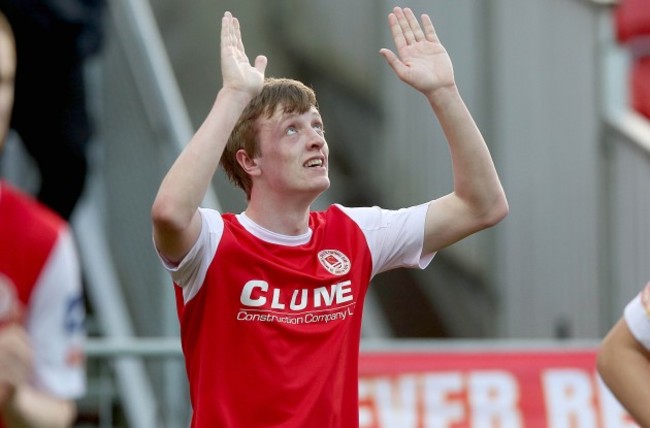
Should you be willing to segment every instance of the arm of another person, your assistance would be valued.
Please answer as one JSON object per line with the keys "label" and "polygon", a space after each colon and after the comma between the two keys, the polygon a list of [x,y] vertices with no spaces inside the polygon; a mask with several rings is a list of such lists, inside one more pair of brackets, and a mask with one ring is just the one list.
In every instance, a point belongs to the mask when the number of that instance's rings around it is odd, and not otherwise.
{"label": "arm of another person", "polygon": [[39,391],[34,388],[28,383],[28,379],[32,372],[32,361],[33,355],[28,334],[20,324],[12,324],[2,328],[0,332],[0,406],[3,422],[7,428],[62,428],[71,426],[76,414],[76,406],[74,401],[57,398]]}
{"label": "arm of another person", "polygon": [[452,193],[431,202],[426,215],[423,254],[435,252],[478,231],[494,225],[504,218],[509,210],[507,200],[489,151],[481,133],[461,97],[455,82],[452,64],[449,56],[439,39],[428,15],[422,15],[422,28],[410,8],[401,9],[396,7],[389,16],[389,25],[398,54],[386,49],[380,51],[399,78],[425,95],[446,136],[452,160],[454,189]]}
{"label": "arm of another person", "polygon": [[251,99],[261,91],[264,80],[264,72],[267,61],[265,56],[257,56],[252,66],[244,49],[238,20],[227,11],[222,19],[221,40],[221,65],[223,84],[207,117],[170,169],[162,182],[152,207],[153,233],[155,243],[159,252],[171,262],[179,262],[190,250],[200,233],[201,221],[198,209],[210,185],[231,132],[245,107]]}
{"label": "arm of another person", "polygon": [[83,345],[86,335],[84,326],[85,318],[85,309],[82,296],[81,271],[78,255],[70,229],[66,227],[60,231],[56,244],[52,249],[31,294],[28,310],[16,302],[12,317],[0,330],[0,409],[5,426],[11,428],[23,427],[40,428],[71,427],[74,421],[77,408],[74,400],[85,392],[85,364]]}
{"label": "arm of another person", "polygon": [[597,360],[597,369],[604,382],[619,401],[642,427],[650,427],[650,366],[650,353],[638,342],[629,329],[625,320],[621,318],[612,328],[603,340],[598,351]]}

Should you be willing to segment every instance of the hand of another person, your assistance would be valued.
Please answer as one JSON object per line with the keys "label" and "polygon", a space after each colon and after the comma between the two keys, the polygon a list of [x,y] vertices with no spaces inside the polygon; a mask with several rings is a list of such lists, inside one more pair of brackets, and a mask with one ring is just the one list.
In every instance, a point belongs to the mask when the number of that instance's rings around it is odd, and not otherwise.
{"label": "hand of another person", "polygon": [[4,325],[0,330],[0,407],[4,405],[18,386],[26,382],[32,374],[33,366],[33,354],[28,334],[20,324],[13,323]]}
{"label": "hand of another person", "polygon": [[261,91],[264,81],[264,73],[268,59],[262,55],[256,57],[254,66],[251,65],[250,61],[245,52],[238,19],[232,16],[230,12],[226,12],[222,19],[221,42],[221,64],[223,83],[223,87],[245,92],[255,96]]}
{"label": "hand of another person", "polygon": [[380,53],[385,57],[391,67],[400,79],[426,95],[431,95],[439,88],[455,86],[453,69],[450,57],[438,38],[429,15],[422,14],[422,27],[411,10],[412,9],[395,7],[388,17],[389,24],[396,48],[397,54],[386,48],[381,49]]}

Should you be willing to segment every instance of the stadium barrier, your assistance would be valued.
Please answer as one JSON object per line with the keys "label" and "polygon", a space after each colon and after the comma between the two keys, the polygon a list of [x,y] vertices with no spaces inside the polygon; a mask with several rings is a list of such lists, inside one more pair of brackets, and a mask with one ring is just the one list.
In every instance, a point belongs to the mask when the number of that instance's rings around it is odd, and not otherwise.
{"label": "stadium barrier", "polygon": [[[361,428],[418,428],[422,427],[483,428],[631,428],[638,427],[601,381],[596,371],[595,360],[598,343],[594,341],[574,341],[440,340],[373,340],[362,341],[359,372],[359,411]],[[123,358],[164,359],[183,360],[178,338],[152,338],[98,339],[90,338],[87,345],[88,361],[108,363]],[[98,403],[95,408],[110,412],[99,415],[99,426],[117,426],[111,405]],[[161,415],[159,426],[180,426],[178,418],[172,422],[167,415]],[[102,376],[109,375],[109,370],[100,370]],[[103,399],[111,399],[109,394],[104,394]],[[100,384],[111,383],[104,379]]]}

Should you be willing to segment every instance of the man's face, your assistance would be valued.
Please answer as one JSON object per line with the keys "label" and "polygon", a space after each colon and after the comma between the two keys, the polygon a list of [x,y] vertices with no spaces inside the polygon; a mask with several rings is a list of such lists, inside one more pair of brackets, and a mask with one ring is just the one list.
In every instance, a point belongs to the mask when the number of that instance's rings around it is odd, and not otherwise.
{"label": "man's face", "polygon": [[256,158],[260,173],[258,179],[265,189],[281,195],[287,192],[291,194],[301,193],[306,194],[313,194],[314,198],[327,189],[330,184],[328,173],[328,158],[329,150],[324,135],[323,121],[317,109],[314,107],[302,114],[284,112],[282,108],[278,108],[271,118],[263,117],[257,120],[258,129],[259,147],[261,155]]}
{"label": "man's face", "polygon": [[14,96],[14,80],[16,61],[13,41],[13,37],[0,25],[0,150],[4,144],[8,133]]}

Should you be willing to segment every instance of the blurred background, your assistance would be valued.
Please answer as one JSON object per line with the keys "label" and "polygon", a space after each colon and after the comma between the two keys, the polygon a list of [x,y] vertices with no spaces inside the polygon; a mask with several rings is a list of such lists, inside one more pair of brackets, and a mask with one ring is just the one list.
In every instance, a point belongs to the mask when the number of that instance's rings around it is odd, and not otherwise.
{"label": "blurred background", "polygon": [[[400,82],[377,52],[383,47],[393,48],[386,17],[395,3],[382,0],[271,0],[110,0],[106,16],[106,41],[101,53],[88,66],[90,102],[97,122],[97,134],[92,145],[91,178],[72,220],[84,261],[89,309],[89,396],[81,405],[81,426],[178,427],[189,415],[172,287],[153,250],[149,212],[159,184],[169,166],[207,114],[220,87],[219,46],[220,18],[227,9],[240,19],[248,56],[268,55],[267,75],[298,78],[316,89],[331,151],[331,189],[315,204],[317,209],[336,201],[348,205],[379,205],[390,209],[416,204],[448,193],[452,187],[449,154],[443,135],[423,96]],[[426,271],[400,270],[379,275],[370,289],[363,327],[364,343],[399,343],[401,339],[435,341],[545,341],[560,346],[581,341],[595,344],[620,316],[624,306],[650,278],[650,117],[639,102],[641,87],[632,78],[639,55],[621,35],[615,13],[618,1],[574,0],[418,0],[399,3],[430,16],[453,61],[458,87],[486,138],[509,199],[511,213],[502,223],[440,252]],[[245,206],[244,193],[229,184],[220,170],[205,205],[239,213]],[[28,188],[34,180],[17,145],[8,144],[5,170]]]}

